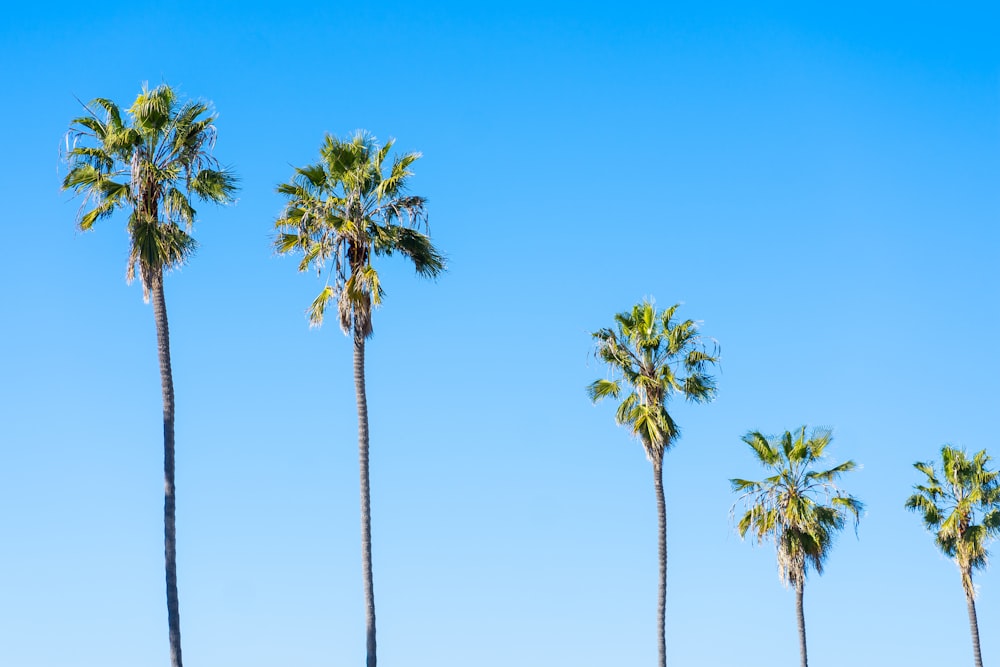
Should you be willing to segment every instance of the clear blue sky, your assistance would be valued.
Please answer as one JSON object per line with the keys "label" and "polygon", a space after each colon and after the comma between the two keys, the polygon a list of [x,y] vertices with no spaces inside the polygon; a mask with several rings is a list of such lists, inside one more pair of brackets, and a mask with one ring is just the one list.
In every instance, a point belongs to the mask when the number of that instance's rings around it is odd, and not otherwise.
{"label": "clear blue sky", "polygon": [[[636,666],[655,662],[656,528],[651,466],[606,406],[590,406],[583,387],[604,372],[590,356],[590,333],[646,295],[665,305],[678,301],[723,348],[719,398],[713,405],[675,408],[684,436],[665,461],[669,532],[668,659],[672,665],[769,667],[797,661],[793,595],[778,583],[772,550],[743,544],[731,530],[729,477],[759,474],[739,437],[750,428],[773,433],[805,424],[834,427],[833,456],[863,464],[843,485],[868,504],[858,536],[843,534],[822,577],[810,578],[805,599],[812,666],[970,664],[971,652],[959,574],[902,504],[917,477],[910,464],[934,457],[943,442],[1000,453],[996,437],[1000,278],[1000,11],[991,3],[966,3],[959,9],[841,3],[807,11],[800,3],[717,4],[443,3],[326,4],[162,3],[157,8],[34,2],[8,7],[0,31],[0,96],[7,158],[0,167],[8,248],[0,269],[0,664],[16,667],[126,667],[168,664],[162,566],[162,440],[153,319],[137,285],[125,286],[125,218],[105,220],[93,234],[74,231],[75,202],[60,192],[59,144],[81,101],[104,95],[128,106],[146,80],[213,102],[219,114],[217,156],[243,179],[237,206],[200,209],[198,256],[166,282],[177,396],[179,574],[184,655],[189,666],[356,665],[363,661],[356,433],[350,344],[333,325],[310,331],[303,313],[319,283],[269,251],[272,222],[282,205],[273,187],[315,156],[323,134],[365,129],[422,153],[412,190],[429,198],[432,235],[449,258],[449,272],[433,284],[392,260],[381,265],[388,294],[369,352],[375,576],[380,656],[386,667]],[[984,662],[1000,663],[1000,571],[979,576]]]}

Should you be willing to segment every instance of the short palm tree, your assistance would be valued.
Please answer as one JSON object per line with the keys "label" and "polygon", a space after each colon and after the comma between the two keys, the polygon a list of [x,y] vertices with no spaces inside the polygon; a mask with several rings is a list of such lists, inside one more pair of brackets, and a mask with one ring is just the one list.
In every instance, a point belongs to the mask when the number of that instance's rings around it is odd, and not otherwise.
{"label": "short palm tree", "polygon": [[707,371],[718,362],[717,350],[709,352],[703,344],[695,322],[691,320],[678,321],[674,319],[679,304],[658,312],[651,300],[646,300],[627,311],[615,315],[615,327],[602,329],[592,334],[596,342],[595,356],[607,364],[610,378],[597,380],[588,387],[589,396],[594,403],[609,397],[617,399],[626,392],[616,412],[616,423],[627,427],[640,441],[653,467],[659,531],[658,653],[660,667],[666,665],[665,622],[666,571],[667,566],[666,521],[662,468],[664,454],[678,438],[679,430],[667,408],[671,398],[678,395],[694,402],[709,402],[715,395],[714,379]]}
{"label": "short palm tree", "polygon": [[313,267],[321,273],[326,269],[326,284],[308,310],[311,325],[320,326],[329,302],[336,302],[341,329],[353,338],[354,378],[358,412],[363,576],[366,611],[367,667],[376,667],[376,637],[372,561],[369,467],[369,435],[365,372],[365,343],[372,333],[372,308],[380,305],[384,291],[372,262],[374,256],[400,254],[411,260],[418,274],[432,278],[444,270],[444,260],[421,229],[426,229],[425,198],[405,193],[411,165],[420,157],[420,153],[406,153],[387,160],[394,141],[379,145],[371,135],[360,131],[345,142],[328,135],[320,149],[320,162],[295,170],[294,178],[276,188],[288,201],[276,224],[275,249],[280,253],[301,252],[300,272]]}
{"label": "short palm tree", "polygon": [[190,234],[196,215],[192,202],[193,198],[219,204],[231,202],[236,189],[236,178],[210,155],[215,141],[215,119],[206,104],[194,101],[180,102],[171,87],[163,85],[150,90],[145,86],[124,117],[117,104],[101,97],[85,106],[86,114],[73,120],[67,138],[66,157],[70,168],[61,186],[84,197],[77,219],[80,230],[90,230],[98,221],[121,209],[128,212],[127,230],[130,242],[126,276],[130,283],[138,273],[146,302],[152,298],[157,336],[163,407],[165,501],[164,506],[166,581],[170,654],[173,667],[182,666],[176,564],[174,457],[174,391],[171,367],[168,325],[163,286],[163,273],[187,261],[197,244]]}
{"label": "short palm tree", "polygon": [[794,585],[802,667],[808,667],[803,602],[804,583],[810,566],[820,575],[832,547],[834,536],[852,517],[856,528],[864,505],[859,500],[842,492],[834,483],[843,473],[854,470],[857,466],[852,460],[819,472],[813,468],[823,457],[832,437],[829,430],[815,429],[806,437],[806,426],[794,433],[787,431],[778,439],[770,439],[758,432],[749,432],[742,440],[750,446],[759,462],[773,474],[760,481],[730,479],[734,491],[742,494],[740,498],[746,510],[736,526],[741,539],[750,534],[759,544],[770,540],[776,545],[779,576],[784,585]]}
{"label": "short palm tree", "polygon": [[907,509],[920,513],[927,528],[933,531],[938,548],[958,565],[965,594],[976,667],[982,667],[982,661],[975,603],[975,589],[972,577],[974,571],[984,569],[987,564],[988,553],[986,546],[989,539],[1000,535],[1000,472],[987,469],[991,459],[983,449],[970,459],[965,451],[945,445],[941,451],[941,472],[940,477],[933,462],[917,462],[913,466],[927,477],[925,483],[915,485],[915,493],[904,503]]}

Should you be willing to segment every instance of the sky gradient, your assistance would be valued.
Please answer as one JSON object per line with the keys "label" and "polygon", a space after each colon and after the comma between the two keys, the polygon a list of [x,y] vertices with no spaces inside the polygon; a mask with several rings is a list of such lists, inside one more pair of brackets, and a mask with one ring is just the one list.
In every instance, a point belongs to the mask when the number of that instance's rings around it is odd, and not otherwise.
{"label": "sky gradient", "polygon": [[[427,196],[432,238],[448,257],[449,271],[432,283],[392,258],[378,266],[387,292],[368,350],[375,588],[381,663],[411,667],[653,664],[655,657],[656,525],[651,467],[607,405],[590,406],[584,387],[605,372],[592,356],[591,333],[646,296],[697,321],[722,350],[718,400],[711,405],[673,407],[683,435],[664,460],[669,549],[667,647],[669,664],[768,667],[797,661],[794,595],[778,582],[773,549],[742,543],[732,529],[729,478],[760,475],[741,437],[748,429],[776,433],[803,425],[833,427],[832,460],[861,463],[842,486],[867,504],[858,534],[842,533],[822,577],[811,576],[804,592],[811,665],[969,665],[969,631],[958,573],[903,504],[919,475],[910,464],[935,457],[943,443],[1000,454],[996,434],[1000,278],[1000,10],[985,2],[950,10],[848,3],[810,11],[795,3],[712,4],[483,3],[274,5],[222,2],[91,8],[58,2],[19,4],[0,27],[3,111],[9,155],[1,167],[10,249],[0,268],[4,313],[0,342],[0,664],[23,667],[168,665],[163,577],[161,404],[152,313],[137,285],[125,285],[125,216],[102,221],[91,234],[73,228],[79,202],[61,192],[60,144],[82,101],[107,96],[128,107],[146,80],[213,103],[219,115],[216,156],[242,179],[237,205],[199,208],[197,256],[165,280],[177,401],[178,560],[182,637],[188,666],[360,665],[365,654],[359,535],[356,423],[349,342],[332,323],[310,331],[304,312],[321,283],[269,248],[281,201],[273,187],[316,156],[325,132],[345,136],[361,127],[425,156],[415,164],[411,192]],[[984,664],[1000,663],[1000,572],[994,567],[976,578]]]}

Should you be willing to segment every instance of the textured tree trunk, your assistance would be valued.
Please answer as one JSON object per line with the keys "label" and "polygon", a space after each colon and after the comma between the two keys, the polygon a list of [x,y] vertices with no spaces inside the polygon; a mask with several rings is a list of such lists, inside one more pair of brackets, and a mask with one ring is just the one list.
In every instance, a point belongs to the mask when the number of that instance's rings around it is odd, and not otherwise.
{"label": "textured tree trunk", "polygon": [[657,461],[653,463],[654,471],[654,478],[658,515],[659,584],[658,597],[657,625],[658,637],[658,667],[666,667],[665,634],[665,611],[666,589],[667,559],[666,532],[666,517],[662,475],[662,461]]}
{"label": "textured tree trunk", "polygon": [[974,599],[974,589],[971,578],[971,573],[963,573],[963,587],[965,591],[973,649],[975,667],[983,667],[980,645],[977,616]]}
{"label": "textured tree trunk", "polygon": [[163,406],[164,464],[164,543],[169,646],[172,667],[182,667],[176,556],[175,453],[174,428],[175,408],[169,344],[169,333],[163,286],[162,270],[152,277],[150,288],[156,326]]}
{"label": "textured tree trunk", "polygon": [[808,667],[806,635],[803,603],[804,583],[804,571],[797,578],[795,586],[796,596],[796,608],[801,658],[801,667]]}
{"label": "textured tree trunk", "polygon": [[363,581],[366,611],[366,633],[367,667],[376,667],[376,632],[372,561],[369,460],[369,430],[364,368],[365,356],[365,340],[363,332],[354,331],[354,372],[358,417],[359,460],[360,468],[361,520]]}

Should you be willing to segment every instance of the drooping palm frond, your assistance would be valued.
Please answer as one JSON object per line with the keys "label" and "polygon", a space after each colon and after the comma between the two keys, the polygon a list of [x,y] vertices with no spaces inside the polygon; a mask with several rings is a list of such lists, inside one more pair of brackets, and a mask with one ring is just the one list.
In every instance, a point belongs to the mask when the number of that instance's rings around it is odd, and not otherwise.
{"label": "drooping palm frond", "polygon": [[148,298],[151,279],[184,262],[197,246],[189,232],[197,216],[191,198],[222,204],[231,202],[237,188],[237,179],[231,170],[221,167],[210,152],[215,139],[214,116],[204,116],[209,110],[206,104],[199,102],[179,102],[175,91],[165,84],[151,90],[145,86],[125,115],[115,103],[105,98],[97,98],[85,107],[88,114],[73,120],[67,136],[66,160],[69,168],[62,185],[63,190],[71,190],[82,199],[77,221],[80,229],[86,231],[118,210],[129,212],[130,249],[126,277],[130,281],[138,274],[143,285],[144,296]]}
{"label": "drooping palm frond", "polygon": [[678,437],[680,431],[667,409],[670,399],[678,395],[695,402],[706,402],[715,397],[715,382],[708,369],[718,363],[718,349],[709,351],[698,333],[696,324],[692,320],[676,323],[672,319],[679,305],[674,305],[658,313],[653,303],[648,300],[635,305],[631,310],[615,314],[615,327],[600,329],[591,335],[596,342],[595,357],[607,364],[610,378],[598,380],[587,387],[588,394],[594,403],[609,397],[618,398],[622,391],[628,391],[615,412],[618,424],[627,426],[643,445],[651,461],[660,462],[664,453]]}
{"label": "drooping palm frond", "polygon": [[794,434],[788,430],[778,438],[769,438],[759,432],[749,432],[743,438],[761,464],[773,474],[760,481],[752,481],[736,478],[730,480],[734,492],[741,494],[737,500],[745,509],[736,526],[738,534],[745,539],[748,535],[759,544],[770,541],[776,546],[779,577],[785,585],[794,585],[804,580],[809,566],[821,574],[831,549],[834,535],[852,518],[856,529],[864,503],[838,489],[834,482],[844,473],[856,469],[855,462],[849,461],[825,470],[813,470],[814,466],[822,459],[832,436],[827,429],[815,429],[808,438],[803,427]]}
{"label": "drooping palm frond", "polygon": [[297,168],[291,181],[277,185],[277,191],[286,197],[286,204],[275,224],[278,231],[273,246],[279,254],[302,252],[299,270],[329,271],[329,281],[308,311],[311,325],[318,326],[323,322],[327,300],[336,299],[341,329],[368,337],[372,334],[371,310],[380,304],[384,291],[377,271],[371,263],[374,256],[400,254],[411,261],[417,273],[426,277],[435,277],[445,269],[445,260],[426,234],[425,198],[405,194],[410,167],[421,154],[411,153],[396,157],[387,173],[384,164],[394,144],[393,139],[381,145],[370,134],[360,131],[345,141],[327,134],[320,150],[320,160],[315,164]]}

